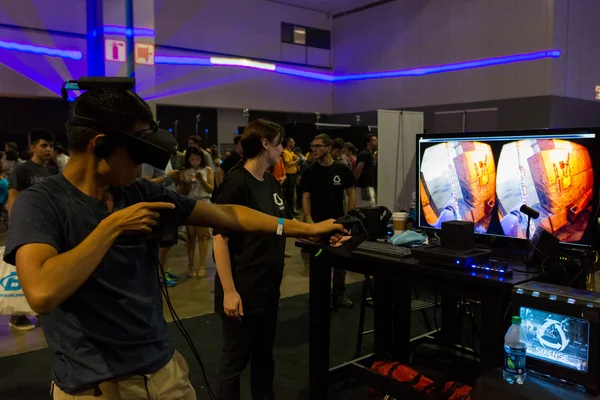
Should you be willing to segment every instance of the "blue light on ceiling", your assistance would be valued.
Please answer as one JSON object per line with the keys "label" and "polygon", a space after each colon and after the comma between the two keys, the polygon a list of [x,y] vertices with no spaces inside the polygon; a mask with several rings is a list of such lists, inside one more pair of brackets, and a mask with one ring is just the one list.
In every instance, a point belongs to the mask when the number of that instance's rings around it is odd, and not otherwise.
{"label": "blue light on ceiling", "polygon": [[6,41],[0,40],[0,49],[23,52],[54,57],[57,57],[75,60],[81,60],[83,57],[82,52],[73,50],[67,50],[55,49],[47,47]]}
{"label": "blue light on ceiling", "polygon": [[337,76],[332,80],[335,82],[372,79],[389,78],[397,77],[418,76],[469,69],[529,61],[548,58],[559,58],[561,54],[561,50],[550,50],[491,58],[450,64],[401,70]]}
{"label": "blue light on ceiling", "polygon": [[275,72],[282,74],[303,77],[311,79],[320,80],[330,82],[332,82],[337,78],[331,75],[323,73],[312,72],[299,69],[280,66],[276,66]]}
{"label": "blue light on ceiling", "polygon": [[214,65],[210,62],[210,58],[202,57],[189,57],[167,56],[160,56],[156,55],[155,58],[155,64],[183,65],[198,66],[210,66]]}
{"label": "blue light on ceiling", "polygon": [[[549,58],[558,58],[562,55],[560,49],[543,51],[491,58],[450,64],[401,70],[377,72],[361,74],[338,75],[304,70],[297,68],[276,65],[273,72],[327,82],[338,82],[375,79],[419,76],[499,65],[523,62]],[[0,41],[0,49],[10,50],[68,59],[79,60],[83,58],[82,51],[55,49],[35,45],[4,41]],[[189,57],[156,55],[155,64],[200,66],[219,66],[212,63],[210,57]],[[111,26],[105,26],[103,30],[107,33],[112,32],[122,34],[127,34],[125,27]],[[135,28],[133,34],[141,36],[155,35],[153,29]],[[253,67],[252,65],[226,65],[230,67],[254,68],[264,70],[264,68]]]}
{"label": "blue light on ceiling", "polygon": [[[131,36],[131,30],[129,30],[123,26],[105,25],[102,29],[103,33],[106,34],[123,35],[128,37]],[[145,37],[155,37],[155,32],[153,29],[143,28],[134,28],[133,31],[134,36]]]}
{"label": "blue light on ceiling", "polygon": [[[417,76],[464,70],[506,64],[516,63],[536,60],[548,58],[558,58],[562,55],[560,50],[549,50],[543,51],[506,56],[448,64],[426,67],[422,67],[410,69],[378,72],[361,74],[337,75],[308,71],[296,68],[276,65],[275,72],[282,74],[329,82],[337,82],[361,80]],[[197,65],[208,66],[213,65],[208,57],[185,57],[163,56],[156,56],[154,61],[158,64],[189,65]]]}

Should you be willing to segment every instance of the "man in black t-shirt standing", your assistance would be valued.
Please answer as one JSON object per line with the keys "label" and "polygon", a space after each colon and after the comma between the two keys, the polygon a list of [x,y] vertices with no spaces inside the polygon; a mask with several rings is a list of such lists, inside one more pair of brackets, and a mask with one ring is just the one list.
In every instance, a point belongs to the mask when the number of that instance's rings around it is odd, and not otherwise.
{"label": "man in black t-shirt standing", "polygon": [[[303,196],[303,208],[305,216],[307,222],[318,222],[332,218],[336,219],[345,215],[344,204],[344,191],[348,192],[348,209],[355,208],[355,192],[354,187],[356,183],[355,178],[350,168],[342,162],[334,161],[331,153],[333,144],[332,138],[325,134],[319,134],[312,140],[312,154],[315,162],[307,167],[303,173],[300,185]],[[334,269],[332,293],[332,306],[338,308],[352,308],[352,302],[344,296],[346,270]]]}
{"label": "man in black t-shirt standing", "polygon": [[376,205],[375,192],[377,173],[374,154],[376,153],[378,144],[377,137],[375,134],[368,134],[365,139],[365,149],[360,152],[357,157],[354,175],[357,181],[356,186],[356,201],[357,207],[373,207]]}
{"label": "man in black t-shirt standing", "polygon": [[[15,165],[9,177],[9,193],[6,208],[9,216],[15,200],[21,192],[37,183],[41,182],[50,176],[58,174],[58,170],[47,163],[52,159],[52,154],[54,138],[52,133],[43,129],[35,129],[29,133],[31,144],[30,148],[32,156],[30,160]],[[29,320],[26,316],[11,316],[9,323],[9,327],[17,330],[26,331],[34,329],[34,325]]]}
{"label": "man in black t-shirt standing", "polygon": [[215,178],[216,186],[220,186],[224,179],[232,168],[241,160],[243,156],[243,152],[241,144],[241,135],[237,135],[234,139],[235,151],[231,153],[231,155],[224,159],[220,166],[216,170],[215,174]]}

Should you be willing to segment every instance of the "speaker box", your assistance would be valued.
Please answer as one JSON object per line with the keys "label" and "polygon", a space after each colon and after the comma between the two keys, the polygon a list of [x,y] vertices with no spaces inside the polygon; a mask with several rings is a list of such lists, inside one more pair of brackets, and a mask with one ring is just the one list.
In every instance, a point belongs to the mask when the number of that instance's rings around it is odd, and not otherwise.
{"label": "speaker box", "polygon": [[442,248],[454,251],[464,251],[473,249],[475,246],[474,223],[467,221],[447,221],[442,223],[441,240],[441,246]]}
{"label": "speaker box", "polygon": [[555,256],[560,240],[542,227],[538,226],[531,240],[531,242],[533,249],[530,255],[529,262],[533,264],[541,264],[546,258]]}

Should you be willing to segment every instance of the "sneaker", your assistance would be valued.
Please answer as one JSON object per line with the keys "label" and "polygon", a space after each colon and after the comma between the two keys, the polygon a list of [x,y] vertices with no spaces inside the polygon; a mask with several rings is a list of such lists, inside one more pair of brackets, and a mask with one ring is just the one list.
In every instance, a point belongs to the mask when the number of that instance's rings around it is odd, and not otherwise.
{"label": "sneaker", "polygon": [[165,280],[161,279],[161,284],[167,287],[172,287],[176,285],[176,282],[174,280],[168,279]]}
{"label": "sneaker", "polygon": [[26,316],[20,315],[22,316],[11,316],[8,323],[10,328],[13,329],[21,331],[29,331],[34,329],[36,327],[31,322]]}
{"label": "sneaker", "polygon": [[349,309],[353,308],[353,302],[346,297],[344,296],[342,297],[332,298],[332,308],[344,308]]}
{"label": "sneaker", "polygon": [[173,273],[169,270],[165,271],[165,273],[168,280],[178,281],[180,280],[180,276]]}
{"label": "sneaker", "polygon": [[293,256],[288,252],[284,252],[284,257],[286,258],[290,258]]}

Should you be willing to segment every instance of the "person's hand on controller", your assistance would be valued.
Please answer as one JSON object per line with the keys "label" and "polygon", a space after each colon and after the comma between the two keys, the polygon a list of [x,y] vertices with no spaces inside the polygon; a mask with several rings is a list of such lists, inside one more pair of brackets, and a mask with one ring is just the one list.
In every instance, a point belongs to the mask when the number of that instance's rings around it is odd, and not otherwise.
{"label": "person's hand on controller", "polygon": [[330,241],[331,244],[337,243],[339,240],[337,236],[341,237],[348,234],[348,232],[343,225],[336,223],[334,219],[330,219],[318,223],[314,223],[310,222],[312,227],[313,227],[312,232],[307,232],[307,235],[303,237],[309,240],[308,241],[315,243],[319,242],[323,234],[328,234],[332,232],[338,232],[331,236]]}
{"label": "person's hand on controller", "polygon": [[130,234],[141,233],[151,233],[153,229],[158,223],[161,210],[172,210],[176,207],[174,203],[160,202],[141,202],[112,213],[112,214],[101,222],[108,224],[116,229],[118,234],[126,233]]}

